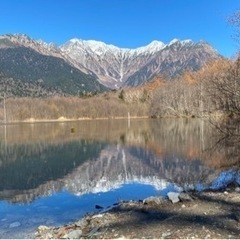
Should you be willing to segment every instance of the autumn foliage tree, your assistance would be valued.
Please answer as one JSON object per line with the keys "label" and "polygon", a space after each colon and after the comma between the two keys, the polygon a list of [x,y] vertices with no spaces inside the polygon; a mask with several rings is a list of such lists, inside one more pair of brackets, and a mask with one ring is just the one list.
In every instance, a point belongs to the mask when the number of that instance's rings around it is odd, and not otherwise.
{"label": "autumn foliage tree", "polygon": [[239,99],[240,91],[240,58],[233,62],[227,59],[221,59],[210,63],[197,72],[187,72],[178,79],[173,82],[167,80],[165,85],[160,87],[154,92],[151,107],[151,115],[157,117],[169,116],[184,117],[208,117],[215,114],[240,115],[240,97]]}

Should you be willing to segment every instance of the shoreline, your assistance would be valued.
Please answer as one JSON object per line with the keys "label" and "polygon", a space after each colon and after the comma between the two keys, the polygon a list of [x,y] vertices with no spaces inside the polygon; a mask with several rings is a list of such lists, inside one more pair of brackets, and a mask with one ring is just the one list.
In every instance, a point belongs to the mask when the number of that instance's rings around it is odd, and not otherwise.
{"label": "shoreline", "polygon": [[4,122],[4,121],[0,122],[0,125],[8,125],[22,123],[47,123],[68,122],[84,121],[97,120],[118,120],[125,119],[129,120],[142,119],[199,119],[203,120],[212,119],[216,121],[220,121],[229,117],[227,114],[219,113],[212,113],[214,114],[209,114],[202,116],[191,116],[193,115],[185,116],[165,115],[156,117],[147,115],[138,116],[134,115],[114,117],[89,117],[71,118],[67,118],[63,116],[60,117],[56,119],[45,119],[29,118],[22,120],[17,120]]}
{"label": "shoreline", "polygon": [[20,121],[10,121],[6,123],[1,123],[0,125],[4,126],[5,125],[17,124],[28,123],[33,123],[31,124],[38,123],[53,123],[70,122],[84,121],[105,120],[120,120],[124,119],[128,120],[143,119],[151,119],[151,117],[147,116],[131,116],[130,118],[128,117],[118,117],[106,118],[108,117],[100,118],[81,118],[71,119],[63,117],[61,117],[57,119],[38,119],[32,118]]}
{"label": "shoreline", "polygon": [[172,238],[183,239],[190,238],[220,238],[235,239],[240,237],[240,188],[237,184],[235,187],[228,187],[223,190],[181,193],[174,197],[177,201],[172,198],[156,197],[150,197],[141,201],[123,201],[113,205],[110,209],[101,209],[101,206],[95,205],[99,211],[98,213],[90,214],[72,223],[59,227],[39,226],[35,235],[36,239],[60,239],[64,238],[77,239],[81,238],[86,239],[121,239]]}

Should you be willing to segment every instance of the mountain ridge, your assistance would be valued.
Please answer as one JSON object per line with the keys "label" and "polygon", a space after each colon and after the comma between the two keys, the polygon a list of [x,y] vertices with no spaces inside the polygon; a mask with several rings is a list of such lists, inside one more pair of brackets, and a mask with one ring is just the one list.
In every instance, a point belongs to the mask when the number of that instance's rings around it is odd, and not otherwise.
{"label": "mountain ridge", "polygon": [[194,71],[198,70],[210,61],[217,59],[221,57],[216,50],[206,42],[202,41],[196,43],[189,39],[185,40],[174,39],[167,44],[157,40],[152,41],[148,45],[132,49],[128,48],[122,48],[96,40],[85,40],[74,38],[59,46],[54,43],[47,43],[41,40],[35,40],[23,34],[10,34],[0,36],[0,41],[7,39],[11,42],[10,46],[0,45],[0,51],[5,47],[10,47],[11,44],[16,44],[22,47],[30,48],[43,55],[59,58],[63,60],[72,67],[76,68],[85,74],[90,75],[100,83],[108,88],[116,89],[124,87],[134,87],[143,84],[159,74],[164,76],[168,79],[174,79],[186,71]]}
{"label": "mountain ridge", "polygon": [[[108,45],[102,42],[88,40],[88,41],[75,38],[60,46],[60,49],[81,65],[93,72],[102,84],[112,88],[117,88],[129,86],[137,86],[142,84],[155,76],[155,75],[164,73],[168,77],[175,77],[187,70],[198,70],[209,61],[219,58],[220,56],[214,48],[205,41],[201,41],[196,43],[189,39],[185,40],[174,39],[167,44],[155,40],[145,46],[133,49],[125,48],[120,48],[113,45]],[[182,66],[177,63],[178,70],[170,72],[173,64],[176,58]],[[192,66],[191,62],[194,57],[195,58],[199,59]],[[140,76],[140,82],[138,79],[134,80],[134,76]],[[189,60],[189,64],[184,64],[185,60]],[[147,74],[145,68],[148,67]],[[165,71],[166,67],[170,70]],[[204,54],[195,54],[199,52]],[[149,68],[154,70],[150,71],[149,72]],[[168,57],[172,55],[170,59]]]}

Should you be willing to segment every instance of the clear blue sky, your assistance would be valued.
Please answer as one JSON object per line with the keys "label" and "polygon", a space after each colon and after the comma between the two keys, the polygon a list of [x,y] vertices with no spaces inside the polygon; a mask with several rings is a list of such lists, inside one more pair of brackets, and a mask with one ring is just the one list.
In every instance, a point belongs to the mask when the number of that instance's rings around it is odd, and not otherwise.
{"label": "clear blue sky", "polygon": [[13,33],[24,33],[35,39],[41,39],[47,42],[54,42],[59,45],[74,37],[80,38],[86,40],[92,39],[101,41],[121,47],[134,48],[146,45],[153,40],[158,40],[167,43],[175,38],[182,39],[191,39],[195,41],[204,40],[210,43],[223,55],[229,57],[235,54],[237,50],[236,45],[232,37],[233,33],[233,29],[227,24],[226,18],[235,11],[240,8],[240,0],[1,0],[0,5],[0,34]]}

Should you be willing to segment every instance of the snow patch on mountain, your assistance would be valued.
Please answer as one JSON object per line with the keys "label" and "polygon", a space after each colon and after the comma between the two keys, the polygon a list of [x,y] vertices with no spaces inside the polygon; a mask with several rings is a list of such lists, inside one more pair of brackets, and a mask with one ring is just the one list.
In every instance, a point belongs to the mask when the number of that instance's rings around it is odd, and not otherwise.
{"label": "snow patch on mountain", "polygon": [[163,48],[167,45],[162,42],[154,40],[149,45],[133,49],[127,48],[120,48],[111,44],[107,44],[100,41],[90,40],[83,40],[75,38],[73,38],[68,42],[60,47],[63,51],[67,51],[70,48],[77,48],[81,49],[81,48],[90,50],[96,54],[99,55],[105,54],[108,52],[110,52],[115,55],[121,54],[123,55],[128,54],[132,55],[137,54],[149,54],[154,53],[163,49]]}
{"label": "snow patch on mountain", "polygon": [[[151,63],[155,66],[160,66],[162,63],[155,59],[166,49],[166,59],[169,54],[169,48],[177,49],[184,47],[191,47],[196,44],[190,39],[185,40],[173,39],[170,43],[166,44],[160,41],[155,40],[146,46],[140,47],[134,49],[126,48],[121,48],[98,41],[92,40],[84,40],[73,38],[65,44],[60,47],[61,51],[65,53],[85,68],[97,76],[101,83],[111,88],[118,88],[124,86],[128,79],[145,66]],[[148,76],[158,73],[158,67]]]}

